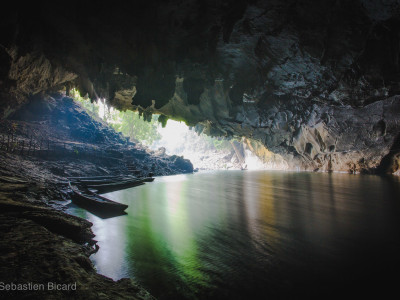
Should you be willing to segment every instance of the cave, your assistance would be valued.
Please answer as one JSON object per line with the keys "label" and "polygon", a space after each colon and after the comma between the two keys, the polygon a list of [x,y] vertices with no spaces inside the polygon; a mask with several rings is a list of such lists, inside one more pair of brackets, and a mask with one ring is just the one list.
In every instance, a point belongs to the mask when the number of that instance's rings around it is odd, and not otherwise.
{"label": "cave", "polygon": [[[400,194],[400,6],[399,0],[215,0],[168,0],[94,2],[73,0],[62,4],[48,1],[10,4],[0,12],[0,254],[0,298],[43,299],[240,299],[258,298],[289,299],[305,297],[313,299],[368,295],[386,296],[395,291],[396,278],[389,273],[399,268],[400,232],[398,199]],[[152,139],[148,131],[174,124],[179,121],[165,142],[152,148],[143,141]],[[194,141],[200,135],[212,144],[213,155]],[[190,139],[179,140],[180,126],[190,127]],[[193,152],[190,160],[187,153],[165,149],[169,142],[177,149],[190,148]],[[122,118],[131,125],[122,131]],[[104,121],[112,111],[115,120]]]}

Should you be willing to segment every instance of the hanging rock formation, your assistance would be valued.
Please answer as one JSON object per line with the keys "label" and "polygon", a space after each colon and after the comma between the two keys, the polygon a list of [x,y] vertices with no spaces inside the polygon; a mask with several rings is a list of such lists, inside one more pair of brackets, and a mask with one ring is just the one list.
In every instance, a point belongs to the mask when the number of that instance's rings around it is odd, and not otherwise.
{"label": "hanging rock formation", "polygon": [[280,154],[292,168],[312,170],[396,172],[399,162],[398,154],[400,98],[400,2],[396,0],[344,0],[196,1],[165,1],[149,0],[130,3],[101,3],[70,2],[61,8],[57,3],[33,4],[10,8],[1,12],[0,65],[0,111],[2,118],[7,117],[36,94],[75,87],[92,98],[106,98],[110,104],[120,109],[138,109],[146,114],[161,113],[167,117],[184,120],[190,125],[201,124],[207,134],[221,136],[244,136],[259,142],[275,153]]}

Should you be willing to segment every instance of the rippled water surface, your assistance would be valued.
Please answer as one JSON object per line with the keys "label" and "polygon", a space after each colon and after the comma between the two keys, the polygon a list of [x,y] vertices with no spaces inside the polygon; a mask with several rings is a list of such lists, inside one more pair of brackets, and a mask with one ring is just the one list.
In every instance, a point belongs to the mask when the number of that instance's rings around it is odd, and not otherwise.
{"label": "rippled water surface", "polygon": [[299,173],[257,171],[220,171],[207,173],[159,177],[152,183],[122,191],[106,194],[109,198],[129,205],[126,215],[108,219],[101,219],[79,208],[71,208],[70,211],[91,221],[100,249],[92,258],[98,272],[114,279],[131,277],[159,299],[289,299],[305,296],[321,298],[352,296],[374,293],[382,295],[396,287],[398,283],[400,244],[400,183],[398,178],[341,174]]}

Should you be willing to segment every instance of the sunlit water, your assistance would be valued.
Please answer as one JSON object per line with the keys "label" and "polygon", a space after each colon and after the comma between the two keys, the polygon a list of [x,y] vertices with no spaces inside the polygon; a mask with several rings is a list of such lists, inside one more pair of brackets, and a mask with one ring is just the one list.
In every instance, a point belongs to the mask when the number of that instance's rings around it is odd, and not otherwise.
{"label": "sunlit water", "polygon": [[382,296],[385,292],[397,289],[400,248],[400,183],[397,178],[359,175],[248,171],[220,171],[155,178],[154,182],[127,190],[106,194],[109,198],[129,205],[128,215],[107,219],[99,218],[78,208],[71,208],[70,211],[91,221],[100,249],[92,258],[98,272],[114,279],[131,277],[159,299],[251,299],[296,299],[304,295],[320,299],[377,294]]}

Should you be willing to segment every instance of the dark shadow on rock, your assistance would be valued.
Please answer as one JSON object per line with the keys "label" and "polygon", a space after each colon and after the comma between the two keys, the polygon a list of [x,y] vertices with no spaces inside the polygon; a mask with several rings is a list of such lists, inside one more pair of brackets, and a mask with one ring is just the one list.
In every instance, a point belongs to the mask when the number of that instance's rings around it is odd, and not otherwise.
{"label": "dark shadow on rock", "polygon": [[382,158],[380,165],[376,168],[376,173],[380,174],[384,174],[393,173],[399,170],[400,156],[400,133],[399,133],[394,140],[392,147],[390,149],[389,153]]}

